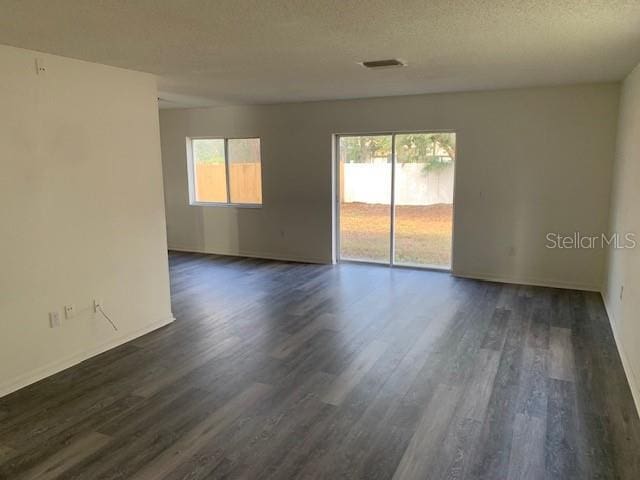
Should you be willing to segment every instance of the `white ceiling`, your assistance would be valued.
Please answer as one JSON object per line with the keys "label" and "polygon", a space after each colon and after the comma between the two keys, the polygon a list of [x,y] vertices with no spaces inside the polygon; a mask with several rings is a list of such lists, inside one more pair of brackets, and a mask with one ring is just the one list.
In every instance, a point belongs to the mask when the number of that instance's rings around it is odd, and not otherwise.
{"label": "white ceiling", "polygon": [[[0,0],[0,43],[157,74],[164,107],[269,103],[392,95],[620,80],[640,61],[640,0],[196,0]],[[408,67],[368,72],[356,62],[396,57],[408,62]]]}

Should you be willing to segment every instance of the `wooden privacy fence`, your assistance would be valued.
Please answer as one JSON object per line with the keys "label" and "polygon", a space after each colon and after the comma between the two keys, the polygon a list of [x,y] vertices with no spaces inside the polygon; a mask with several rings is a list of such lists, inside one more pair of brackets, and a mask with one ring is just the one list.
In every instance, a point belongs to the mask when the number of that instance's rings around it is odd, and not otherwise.
{"label": "wooden privacy fence", "polygon": [[[230,171],[229,185],[231,194],[230,198],[232,203],[241,203],[258,204],[262,203],[261,172],[261,163],[238,163],[229,165]],[[196,197],[198,201],[221,202],[227,202],[226,188],[225,164],[196,164]]]}

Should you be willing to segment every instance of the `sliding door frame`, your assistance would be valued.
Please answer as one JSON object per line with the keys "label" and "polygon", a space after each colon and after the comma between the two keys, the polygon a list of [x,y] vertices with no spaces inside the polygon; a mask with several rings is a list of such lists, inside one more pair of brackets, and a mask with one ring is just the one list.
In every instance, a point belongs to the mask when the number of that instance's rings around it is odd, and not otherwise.
{"label": "sliding door frame", "polygon": [[[453,271],[454,259],[454,251],[456,196],[457,162],[459,157],[458,138],[457,132],[452,129],[410,130],[336,134],[332,135],[332,152],[333,156],[332,167],[333,173],[332,177],[333,203],[333,263],[352,263],[388,266],[392,268],[405,268],[449,272]],[[395,144],[397,135],[410,134],[430,134],[433,133],[453,133],[456,137],[456,154],[454,160],[454,166],[451,244],[451,262],[449,267],[441,267],[433,265],[409,265],[395,264],[395,222],[396,218],[395,205],[395,186],[396,152]],[[340,139],[346,137],[359,137],[362,136],[391,136],[391,187],[390,210],[390,251],[389,262],[379,262],[366,260],[348,259],[341,259],[340,234],[340,209],[341,205],[340,192]]]}

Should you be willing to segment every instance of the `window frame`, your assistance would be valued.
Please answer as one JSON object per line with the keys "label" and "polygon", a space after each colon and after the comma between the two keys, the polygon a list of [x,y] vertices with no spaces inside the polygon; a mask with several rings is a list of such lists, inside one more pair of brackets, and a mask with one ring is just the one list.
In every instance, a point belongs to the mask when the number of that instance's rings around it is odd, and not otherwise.
{"label": "window frame", "polygon": [[[258,140],[260,145],[259,149],[260,159],[260,183],[261,189],[263,184],[262,153],[262,139],[258,136],[231,137],[215,136],[191,136],[186,138],[187,164],[189,199],[189,205],[196,206],[231,207],[257,209],[262,208],[264,204],[264,200],[260,203],[243,203],[231,202],[230,179],[230,173],[228,151],[228,140]],[[196,197],[196,178],[193,148],[193,140],[223,140],[224,144],[226,194],[227,198],[227,202],[219,202],[199,201]]]}

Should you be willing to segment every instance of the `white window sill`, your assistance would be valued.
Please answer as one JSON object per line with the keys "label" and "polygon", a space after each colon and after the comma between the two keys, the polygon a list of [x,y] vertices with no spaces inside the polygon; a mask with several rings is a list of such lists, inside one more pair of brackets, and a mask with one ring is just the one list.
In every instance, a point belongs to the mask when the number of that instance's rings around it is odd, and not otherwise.
{"label": "white window sill", "polygon": [[229,207],[242,208],[259,209],[263,207],[263,204],[255,204],[237,203],[215,202],[190,202],[190,206],[218,207]]}

